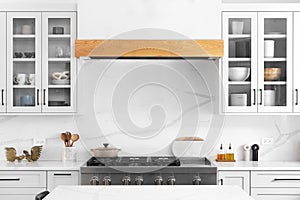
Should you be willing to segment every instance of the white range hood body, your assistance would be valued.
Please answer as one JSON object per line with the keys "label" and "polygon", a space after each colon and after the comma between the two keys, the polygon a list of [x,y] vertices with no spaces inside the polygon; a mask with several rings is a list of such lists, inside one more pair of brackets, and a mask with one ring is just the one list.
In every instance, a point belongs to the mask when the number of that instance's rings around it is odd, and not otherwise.
{"label": "white range hood body", "polygon": [[78,38],[81,39],[188,39],[221,39],[221,0],[212,0],[208,1],[198,0],[128,0],[87,0],[89,1],[78,0]]}

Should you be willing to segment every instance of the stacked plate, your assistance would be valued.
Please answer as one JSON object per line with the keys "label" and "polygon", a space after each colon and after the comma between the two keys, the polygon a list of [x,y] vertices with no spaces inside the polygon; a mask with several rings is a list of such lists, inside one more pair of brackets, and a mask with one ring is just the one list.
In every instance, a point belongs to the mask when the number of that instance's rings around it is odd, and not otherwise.
{"label": "stacked plate", "polygon": [[52,80],[52,84],[55,85],[69,85],[70,84],[70,80]]}

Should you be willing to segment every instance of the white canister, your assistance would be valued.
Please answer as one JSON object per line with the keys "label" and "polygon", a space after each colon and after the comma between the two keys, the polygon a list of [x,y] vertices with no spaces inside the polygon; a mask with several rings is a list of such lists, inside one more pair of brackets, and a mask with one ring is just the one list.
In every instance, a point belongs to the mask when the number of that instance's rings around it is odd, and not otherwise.
{"label": "white canister", "polygon": [[232,34],[243,34],[243,30],[244,22],[242,21],[232,21]]}
{"label": "white canister", "polygon": [[247,106],[247,95],[246,93],[243,93],[239,94],[231,94],[230,97],[230,105],[233,106]]}
{"label": "white canister", "polygon": [[63,162],[70,161],[76,162],[77,160],[77,151],[75,147],[63,147],[62,152],[62,160]]}
{"label": "white canister", "polygon": [[268,58],[266,57],[270,58],[274,57],[274,49],[275,41],[273,40],[265,40],[264,43],[264,57],[265,57]]}
{"label": "white canister", "polygon": [[264,90],[264,106],[275,106],[275,90]]}
{"label": "white canister", "polygon": [[33,33],[32,28],[32,26],[30,25],[23,25],[22,28],[22,34],[32,34]]}
{"label": "white canister", "polygon": [[243,154],[244,161],[250,161],[250,154],[251,146],[246,144],[245,146],[244,144],[243,151],[244,149]]}

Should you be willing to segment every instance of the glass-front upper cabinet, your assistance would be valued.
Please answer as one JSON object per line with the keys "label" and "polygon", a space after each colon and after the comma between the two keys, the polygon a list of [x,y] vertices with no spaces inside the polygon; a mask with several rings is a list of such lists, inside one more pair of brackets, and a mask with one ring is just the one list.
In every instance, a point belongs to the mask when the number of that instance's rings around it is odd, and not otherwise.
{"label": "glass-front upper cabinet", "polygon": [[223,71],[223,108],[224,112],[257,112],[257,35],[257,12],[223,12],[223,34],[224,46]]}
{"label": "glass-front upper cabinet", "polygon": [[41,112],[41,81],[40,77],[41,73],[41,13],[37,12],[8,12],[7,15],[7,112]]}
{"label": "glass-front upper cabinet", "polygon": [[1,93],[0,94],[0,113],[5,112],[6,112],[6,27],[6,13],[4,12],[0,12],[0,27],[2,27],[0,30],[0,59],[0,89]]}
{"label": "glass-front upper cabinet", "polygon": [[42,32],[43,40],[42,38],[43,66],[42,86],[43,102],[42,101],[43,108],[43,112],[74,112],[76,107],[75,105],[76,89],[76,61],[74,49],[76,36],[76,13],[72,12],[48,12],[42,14]]}
{"label": "glass-front upper cabinet", "polygon": [[292,106],[293,99],[292,98],[293,79],[292,74],[293,67],[292,60],[292,46],[293,28],[292,24],[293,16],[292,12],[259,12],[258,15],[258,85],[259,94],[258,105],[258,112],[292,112],[293,107]]}

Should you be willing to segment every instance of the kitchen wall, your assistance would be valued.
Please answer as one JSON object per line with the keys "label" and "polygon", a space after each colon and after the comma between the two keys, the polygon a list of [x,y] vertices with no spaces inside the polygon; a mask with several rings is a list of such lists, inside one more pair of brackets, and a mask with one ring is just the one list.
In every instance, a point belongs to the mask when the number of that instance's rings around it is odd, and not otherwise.
{"label": "kitchen wall", "polygon": [[[146,3],[131,1],[127,4],[122,3],[119,7],[114,7],[117,0],[111,1],[98,1],[97,5],[95,1],[89,0],[90,8],[93,8],[93,12],[87,12],[87,1],[79,1],[79,10],[86,10],[79,14],[79,36],[86,37],[93,36],[94,28],[102,33],[99,38],[110,38],[115,37],[122,32],[121,36],[132,37],[144,37],[148,29],[124,33],[132,29],[143,28],[155,28],[147,37],[190,37],[198,38],[199,34],[205,37],[214,37],[219,35],[218,31],[220,24],[198,22],[201,18],[200,14],[196,12],[199,6],[204,9],[198,1],[192,0],[185,1],[183,5],[178,1],[173,1],[171,6],[165,0],[158,4],[153,0]],[[88,152],[90,145],[97,145],[91,142],[92,134],[98,134],[99,123],[105,130],[110,127],[109,120],[113,122],[113,116],[107,115],[110,107],[104,107],[94,102],[90,111],[96,111],[97,115],[86,112],[87,93],[101,102],[101,89],[107,92],[110,88],[96,87],[98,79],[90,79],[96,75],[101,75],[104,69],[94,69],[90,66],[87,72],[82,68],[79,72],[79,116],[0,116],[0,150],[0,159],[5,160],[4,146],[14,146],[20,151],[32,147],[32,138],[48,138],[41,159],[46,160],[59,160],[61,156],[62,142],[59,138],[60,133],[67,130],[81,134],[82,138],[76,145],[78,149],[78,160],[85,160],[90,156]],[[237,158],[241,160],[241,146],[247,144],[260,143],[261,137],[274,137],[274,145],[266,145],[261,147],[260,156],[261,160],[297,160],[297,149],[300,138],[299,117],[295,116],[216,116],[212,115],[213,110],[206,110],[203,114],[210,114],[206,122],[197,124],[197,133],[203,132],[202,137],[207,137],[206,133],[210,130],[216,139],[217,145],[209,155],[214,156],[221,142],[225,144],[232,143],[236,150]],[[135,122],[146,127],[151,123],[151,116],[147,110],[152,103],[146,106],[141,104],[146,99],[140,94],[131,103],[131,113]],[[167,107],[166,100],[170,99],[169,94],[151,87],[146,90],[151,92],[146,94],[157,98],[152,101],[162,101]],[[129,67],[119,71],[111,68],[105,80],[115,84],[115,78],[110,76],[116,72],[120,73],[133,70]],[[130,143],[124,147],[128,152],[141,151],[142,147],[138,145],[134,146],[135,141],[123,140]],[[174,132],[179,130],[180,125],[176,122],[174,126],[169,126],[166,135],[169,139],[174,137]],[[203,80],[194,77],[191,72],[192,68],[184,70],[179,73],[187,75],[187,80],[191,79],[194,86],[196,80]],[[173,110],[172,105],[177,106],[176,102],[173,98],[171,106],[165,108],[172,113],[168,115],[172,120],[178,115],[177,109]],[[188,102],[199,96],[200,86],[195,86],[195,92],[183,101]],[[180,94],[191,94],[176,84],[176,79],[170,78],[171,83],[176,86]],[[171,146],[165,146],[157,153],[168,154],[172,152]],[[98,21],[86,22],[87,18],[92,18],[96,13],[103,17]],[[0,3],[23,3],[23,0],[2,0]],[[103,138],[102,132],[100,136],[94,140],[97,144],[108,140]],[[218,98],[217,94],[208,97],[215,103]],[[88,80],[93,80],[94,90],[87,90],[91,84]],[[160,71],[148,77],[156,79]],[[116,126],[111,126],[109,133],[114,133]],[[61,2],[57,0],[45,0],[42,2]],[[93,122],[91,126],[86,127],[86,121]],[[184,130],[194,132],[188,128],[192,124],[188,124]],[[211,123],[214,116],[219,123]],[[112,137],[115,142],[120,132]],[[172,31],[162,31],[161,28],[168,28]],[[218,80],[217,75],[209,80]],[[89,119],[89,116],[98,116],[98,118]],[[75,0],[69,0],[63,2],[78,2]],[[164,145],[162,141],[154,146]],[[199,119],[208,115],[198,115]],[[163,17],[168,20],[161,20],[157,17]],[[214,142],[209,141],[209,145],[213,146]],[[42,0],[30,0],[35,3]],[[204,154],[210,148],[206,146]],[[100,115],[103,110],[107,114]],[[190,120],[198,112],[192,114]],[[198,145],[193,144],[196,151]],[[147,142],[146,147],[152,147]],[[166,71],[160,75],[166,75]],[[198,65],[197,69],[201,71]]]}

